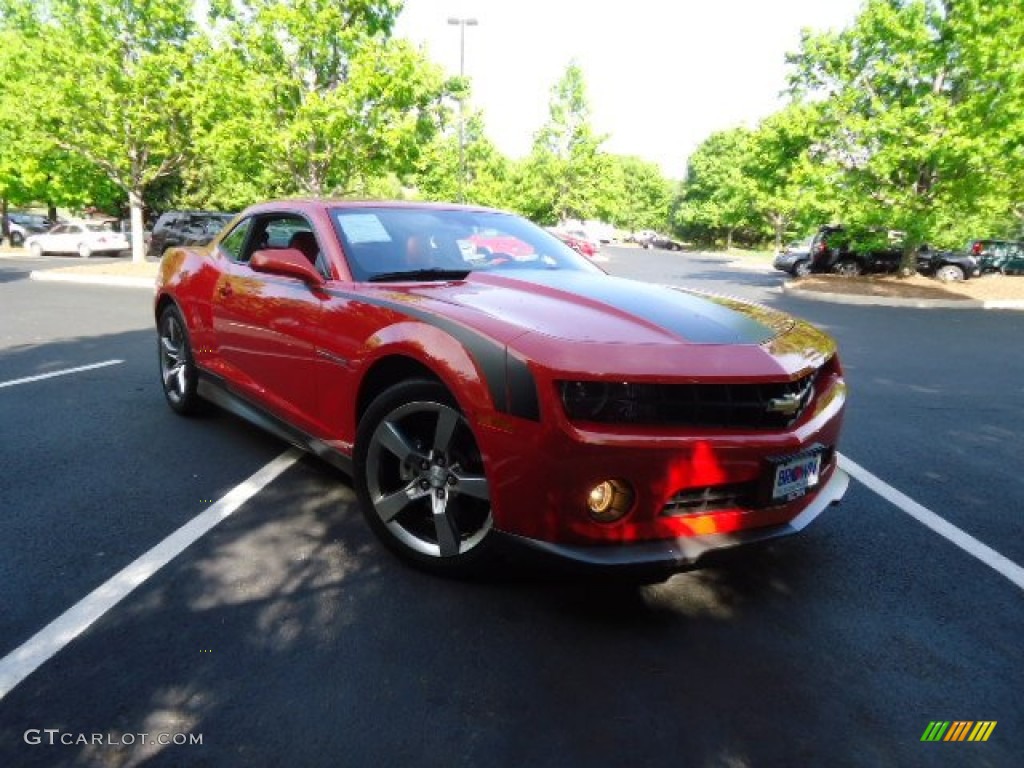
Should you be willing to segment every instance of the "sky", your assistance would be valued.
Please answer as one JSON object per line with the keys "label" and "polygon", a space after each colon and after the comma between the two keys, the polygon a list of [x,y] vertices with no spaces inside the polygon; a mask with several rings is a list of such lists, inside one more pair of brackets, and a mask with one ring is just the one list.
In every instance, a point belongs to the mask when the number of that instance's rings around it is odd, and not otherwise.
{"label": "sky", "polygon": [[516,158],[528,155],[534,134],[546,120],[551,89],[573,59],[583,68],[594,129],[608,136],[604,149],[619,154],[635,154],[658,164],[669,178],[684,178],[687,156],[713,132],[743,124],[752,126],[779,108],[786,83],[785,53],[798,50],[801,28],[839,30],[853,22],[863,0],[407,0],[394,33],[424,46],[430,58],[454,75],[459,71],[460,28],[446,23],[449,17],[475,18],[479,25],[465,29],[465,74],[471,79],[472,103],[483,112],[488,135],[503,153]]}

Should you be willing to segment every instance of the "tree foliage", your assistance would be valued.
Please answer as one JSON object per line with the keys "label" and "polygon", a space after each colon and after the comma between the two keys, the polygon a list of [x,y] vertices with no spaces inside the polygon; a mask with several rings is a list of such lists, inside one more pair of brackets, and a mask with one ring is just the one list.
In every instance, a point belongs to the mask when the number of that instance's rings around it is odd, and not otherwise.
{"label": "tree foliage", "polygon": [[[28,138],[44,136],[53,147],[37,146],[36,160],[55,148],[74,160],[100,170],[128,200],[136,233],[142,230],[143,195],[146,185],[176,170],[184,162],[189,134],[187,116],[178,108],[192,62],[190,43],[195,32],[190,0],[135,0],[131,3],[105,0],[6,0],[3,12],[5,24],[19,35],[32,67],[19,73]],[[135,238],[133,254],[136,261],[144,258],[141,238]]]}
{"label": "tree foliage", "polygon": [[211,42],[212,52],[200,74],[195,109],[198,121],[197,154],[204,160],[193,168],[187,182],[193,196],[235,208],[270,195],[344,195],[366,189],[376,180],[411,171],[423,146],[427,145],[447,117],[443,98],[454,85],[406,41],[392,38],[390,34],[400,4],[392,0],[249,0],[224,1],[213,4],[216,31]]}
{"label": "tree foliage", "polygon": [[552,87],[548,119],[535,136],[533,148],[525,163],[519,167],[524,192],[522,210],[539,222],[552,223],[566,219],[587,219],[596,217],[600,207],[599,200],[601,181],[609,169],[608,156],[600,150],[604,139],[595,133],[590,122],[590,110],[586,94],[585,78],[581,68],[574,62],[569,64],[561,79]]}

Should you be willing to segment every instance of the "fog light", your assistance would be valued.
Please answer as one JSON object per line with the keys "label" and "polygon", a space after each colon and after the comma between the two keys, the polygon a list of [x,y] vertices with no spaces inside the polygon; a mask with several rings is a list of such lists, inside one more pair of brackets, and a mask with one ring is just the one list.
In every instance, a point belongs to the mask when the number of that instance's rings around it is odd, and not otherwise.
{"label": "fog light", "polygon": [[616,521],[623,517],[631,508],[633,500],[633,492],[625,482],[617,480],[605,480],[593,487],[588,494],[587,504],[591,517],[598,522],[607,523]]}

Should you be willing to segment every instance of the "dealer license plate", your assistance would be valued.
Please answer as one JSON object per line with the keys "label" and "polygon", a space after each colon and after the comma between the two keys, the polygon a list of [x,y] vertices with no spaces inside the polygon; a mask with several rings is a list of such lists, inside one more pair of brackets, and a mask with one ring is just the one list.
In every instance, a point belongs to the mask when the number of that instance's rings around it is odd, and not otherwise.
{"label": "dealer license plate", "polygon": [[788,501],[804,495],[810,489],[818,485],[820,480],[821,450],[813,453],[806,453],[794,458],[783,461],[775,465],[772,492],[772,501]]}

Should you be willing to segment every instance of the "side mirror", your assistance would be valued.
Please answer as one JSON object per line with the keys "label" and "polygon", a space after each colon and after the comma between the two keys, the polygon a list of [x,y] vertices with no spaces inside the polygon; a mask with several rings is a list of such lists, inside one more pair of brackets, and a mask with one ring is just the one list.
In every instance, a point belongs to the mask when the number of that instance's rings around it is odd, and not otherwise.
{"label": "side mirror", "polygon": [[314,267],[302,251],[294,248],[284,248],[282,249],[267,249],[254,252],[249,262],[249,266],[255,271],[265,273],[297,278],[308,284],[320,286],[325,282],[324,278]]}

